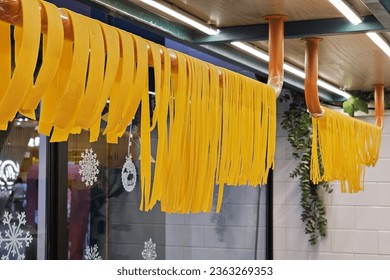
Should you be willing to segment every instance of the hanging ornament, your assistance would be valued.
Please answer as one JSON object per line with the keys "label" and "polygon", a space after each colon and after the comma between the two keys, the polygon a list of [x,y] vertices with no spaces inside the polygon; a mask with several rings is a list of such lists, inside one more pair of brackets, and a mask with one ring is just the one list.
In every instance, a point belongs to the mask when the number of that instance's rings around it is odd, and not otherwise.
{"label": "hanging ornament", "polygon": [[81,159],[79,163],[80,165],[79,173],[82,177],[80,181],[85,182],[86,187],[90,187],[93,186],[94,182],[97,182],[97,175],[99,172],[98,168],[99,164],[99,161],[97,160],[97,156],[94,152],[92,148],[88,149],[90,150],[86,149],[84,153],[83,151],[81,154],[82,161]]}
{"label": "hanging ornament", "polygon": [[130,123],[129,139],[128,150],[128,155],[126,156],[126,160],[122,168],[121,179],[122,177],[122,184],[124,188],[127,192],[131,192],[135,187],[137,180],[137,175],[136,168],[132,160],[132,156],[130,150],[132,143],[132,136],[133,138],[132,131],[132,123]]}

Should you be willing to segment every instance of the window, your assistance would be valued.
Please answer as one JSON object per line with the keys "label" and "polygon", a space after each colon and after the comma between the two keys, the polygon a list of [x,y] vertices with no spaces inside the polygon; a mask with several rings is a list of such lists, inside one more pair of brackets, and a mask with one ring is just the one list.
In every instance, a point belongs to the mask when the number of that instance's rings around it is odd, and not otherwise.
{"label": "window", "polygon": [[7,130],[0,132],[0,259],[33,259],[44,258],[45,254],[45,205],[44,200],[38,198],[45,193],[40,191],[45,188],[45,178],[39,178],[41,169],[45,167],[45,158],[41,159],[40,154],[41,147],[45,145],[45,141],[41,141],[42,137],[40,137],[37,131],[37,122],[24,118],[16,118],[9,126]]}

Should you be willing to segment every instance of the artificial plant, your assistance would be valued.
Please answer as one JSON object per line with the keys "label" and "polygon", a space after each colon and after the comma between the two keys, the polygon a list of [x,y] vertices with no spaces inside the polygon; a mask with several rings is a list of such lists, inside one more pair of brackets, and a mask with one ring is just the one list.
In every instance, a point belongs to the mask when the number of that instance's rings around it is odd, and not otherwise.
{"label": "artificial plant", "polygon": [[368,114],[368,103],[360,98],[358,97],[352,96],[343,102],[343,111],[352,117],[354,117],[355,112],[360,111],[365,113]]}
{"label": "artificial plant", "polygon": [[311,117],[306,111],[306,107],[303,94],[297,93],[292,91],[287,94],[281,95],[280,101],[288,103],[288,109],[283,113],[281,125],[288,133],[288,140],[291,145],[293,157],[298,160],[298,164],[290,175],[292,178],[299,177],[299,184],[301,191],[301,196],[300,203],[302,207],[301,219],[305,226],[305,233],[309,235],[309,244],[316,245],[321,237],[325,237],[327,232],[327,228],[326,209],[322,198],[319,193],[319,190],[322,189],[329,193],[332,191],[328,182],[322,182],[317,185],[313,184],[310,179],[310,167],[312,139],[312,131]]}

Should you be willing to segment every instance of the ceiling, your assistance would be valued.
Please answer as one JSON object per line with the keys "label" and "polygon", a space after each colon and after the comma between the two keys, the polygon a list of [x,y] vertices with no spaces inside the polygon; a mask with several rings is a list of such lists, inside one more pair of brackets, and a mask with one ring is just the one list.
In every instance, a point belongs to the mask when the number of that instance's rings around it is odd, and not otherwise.
{"label": "ceiling", "polygon": [[[285,61],[303,69],[304,63],[304,42],[301,38],[312,37],[322,37],[319,49],[319,77],[339,88],[349,91],[368,92],[373,90],[373,84],[384,84],[386,89],[390,91],[390,58],[364,34],[368,31],[376,31],[390,43],[390,13],[387,9],[390,5],[389,0],[350,0],[346,1],[354,8],[363,19],[363,23],[357,26],[350,24],[336,8],[327,0],[316,1],[310,0],[206,0],[166,0],[164,1],[199,19],[220,29],[220,34],[212,36],[201,34],[172,17],[150,7],[139,0],[116,1],[110,0],[95,0],[89,1],[79,0],[83,2],[92,2],[115,15],[138,22],[170,37],[186,43],[191,46],[208,51],[233,62],[237,61],[240,66],[246,66],[250,69],[256,70],[256,65],[262,64],[254,58],[242,53],[228,43],[234,41],[245,41],[267,51],[268,26],[263,17],[269,14],[287,14],[289,18],[285,25]],[[286,83],[294,83],[295,79],[286,75]],[[264,65],[258,69],[264,70]]]}

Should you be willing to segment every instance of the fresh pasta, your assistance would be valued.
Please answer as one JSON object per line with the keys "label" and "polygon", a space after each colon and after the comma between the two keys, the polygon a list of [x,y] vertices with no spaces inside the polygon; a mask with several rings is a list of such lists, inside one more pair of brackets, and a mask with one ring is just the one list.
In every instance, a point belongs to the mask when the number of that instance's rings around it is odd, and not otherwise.
{"label": "fresh pasta", "polygon": [[[108,143],[117,143],[141,106],[140,136],[142,140],[140,151],[141,159],[140,181],[141,189],[140,210],[149,211],[160,201],[162,211],[172,213],[189,213],[210,212],[213,207],[213,197],[217,195],[216,211],[220,212],[225,186],[249,185],[254,187],[266,184],[269,170],[274,166],[276,131],[276,94],[271,87],[223,68],[217,67],[176,51],[171,50],[127,32],[64,9],[72,23],[72,41],[65,37],[60,14],[54,5],[38,0],[22,0],[24,26],[15,28],[15,44],[12,50],[9,24],[0,23],[0,35],[2,42],[0,46],[0,128],[5,129],[17,112],[35,119],[35,109],[41,102],[41,108],[38,132],[50,137],[51,142],[67,141],[70,134],[79,134],[83,130],[90,130],[90,142],[97,141],[102,125],[102,113],[109,102],[104,134]],[[38,73],[34,73],[38,56],[41,33],[39,3],[43,6],[47,15],[48,31],[43,37],[43,60]],[[149,96],[149,68],[153,66],[156,104],[152,117]],[[158,139],[155,171],[152,175],[151,160],[151,133],[156,128],[158,133]],[[16,68],[12,69],[11,55],[14,51]],[[218,193],[213,192],[218,187]]]}
{"label": "fresh pasta", "polygon": [[[355,193],[363,190],[364,174],[365,166],[374,166],[378,158],[381,141],[382,129],[375,125],[355,119],[335,111],[324,108],[325,113],[323,117],[316,118],[312,117],[313,128],[311,166],[311,179],[315,185],[322,181],[328,181],[339,180],[341,184],[341,192]],[[322,160],[323,172],[320,171],[319,160]]]}

